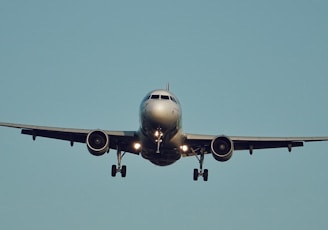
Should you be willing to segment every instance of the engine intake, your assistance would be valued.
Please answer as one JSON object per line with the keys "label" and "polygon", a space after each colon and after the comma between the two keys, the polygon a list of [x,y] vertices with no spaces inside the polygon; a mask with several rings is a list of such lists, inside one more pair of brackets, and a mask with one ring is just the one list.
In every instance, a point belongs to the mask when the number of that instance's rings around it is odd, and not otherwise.
{"label": "engine intake", "polygon": [[228,160],[231,158],[233,151],[233,143],[231,139],[225,136],[219,136],[215,138],[214,138],[211,143],[211,151],[214,158],[218,161],[219,161],[223,162]]}
{"label": "engine intake", "polygon": [[94,130],[96,131],[91,131],[87,136],[86,141],[88,149],[91,154],[95,156],[100,156],[102,155],[109,150],[109,138],[107,134],[103,131],[99,130]]}

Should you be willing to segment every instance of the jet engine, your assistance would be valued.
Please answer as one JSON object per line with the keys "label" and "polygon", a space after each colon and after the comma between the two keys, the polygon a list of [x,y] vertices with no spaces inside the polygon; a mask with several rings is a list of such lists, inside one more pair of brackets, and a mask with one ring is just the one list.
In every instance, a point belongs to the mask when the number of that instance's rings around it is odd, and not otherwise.
{"label": "jet engine", "polygon": [[103,131],[99,130],[94,130],[96,131],[91,131],[87,136],[86,141],[88,149],[91,154],[95,156],[100,156],[102,155],[109,150],[109,138],[107,134]]}
{"label": "jet engine", "polygon": [[219,161],[223,162],[228,160],[231,158],[233,151],[233,143],[231,139],[225,136],[219,136],[215,138],[214,138],[211,143],[211,151],[214,158],[218,161]]}

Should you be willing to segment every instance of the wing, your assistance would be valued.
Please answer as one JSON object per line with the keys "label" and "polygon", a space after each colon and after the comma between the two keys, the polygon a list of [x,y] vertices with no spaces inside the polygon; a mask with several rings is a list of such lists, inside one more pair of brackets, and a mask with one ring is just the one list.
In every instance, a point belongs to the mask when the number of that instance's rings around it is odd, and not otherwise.
{"label": "wing", "polygon": [[[234,150],[249,150],[252,155],[253,150],[258,149],[283,148],[288,148],[289,151],[291,151],[292,147],[300,147],[304,145],[304,142],[328,141],[328,137],[253,137],[233,136],[229,137],[233,144]],[[218,136],[210,135],[186,134],[185,137],[185,144],[194,149],[204,148],[206,153],[211,153],[211,144],[212,140]],[[187,156],[191,155],[195,155],[195,152],[190,152]]]}
{"label": "wing", "polygon": [[[16,128],[21,129],[21,133],[27,135],[31,135],[34,141],[38,137],[42,137],[62,140],[69,141],[72,147],[75,142],[82,143],[86,143],[87,136],[90,132],[95,130],[89,129],[77,129],[65,128],[42,126],[38,126],[21,124],[7,123],[0,122],[0,126],[7,127]],[[121,151],[128,152],[138,154],[132,147],[133,143],[138,139],[137,135],[135,131],[114,131],[102,130],[109,136],[110,140],[110,149],[117,149],[119,143]]]}

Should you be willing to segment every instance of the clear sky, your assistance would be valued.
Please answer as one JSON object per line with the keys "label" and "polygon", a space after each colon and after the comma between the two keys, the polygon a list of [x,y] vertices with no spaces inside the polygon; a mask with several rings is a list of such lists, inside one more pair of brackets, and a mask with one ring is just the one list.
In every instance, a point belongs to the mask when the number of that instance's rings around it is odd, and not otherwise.
{"label": "clear sky", "polygon": [[[138,106],[145,94],[154,88],[164,88],[167,82],[182,104],[184,131],[193,133],[262,136],[328,136],[328,112],[327,108],[328,88],[328,0],[302,1],[280,0],[236,1],[61,1],[17,1],[1,0],[0,5],[0,121],[77,128],[100,128],[110,130],[138,130]],[[0,229],[255,229],[327,229],[328,185],[327,175],[328,143],[307,143],[304,148],[295,148],[291,154],[285,149],[255,151],[251,157],[247,151],[235,152],[231,160],[224,163],[217,162],[211,155],[206,156],[204,167],[209,169],[209,182],[192,181],[192,171],[199,164],[195,158],[185,158],[168,167],[158,167],[138,156],[126,155],[123,162],[128,166],[127,178],[111,178],[110,166],[116,163],[115,150],[100,158],[90,155],[85,145],[77,144],[72,148],[67,142],[40,138],[34,143],[31,137],[22,135],[17,129],[0,128]]]}

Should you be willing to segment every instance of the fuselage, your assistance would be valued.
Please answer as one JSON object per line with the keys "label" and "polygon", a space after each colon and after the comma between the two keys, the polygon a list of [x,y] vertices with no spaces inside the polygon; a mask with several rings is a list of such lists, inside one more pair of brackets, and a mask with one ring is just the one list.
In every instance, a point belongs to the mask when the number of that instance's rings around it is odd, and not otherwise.
{"label": "fuselage", "polygon": [[172,164],[181,157],[181,147],[183,143],[183,137],[181,125],[182,113],[180,104],[177,98],[172,93],[167,90],[154,90],[147,94],[140,104],[140,124],[139,137],[142,148],[141,152],[142,156],[157,165],[163,166]]}

